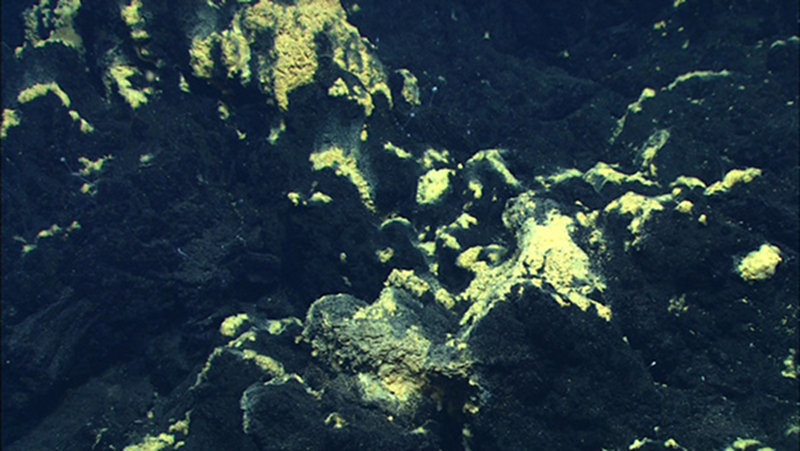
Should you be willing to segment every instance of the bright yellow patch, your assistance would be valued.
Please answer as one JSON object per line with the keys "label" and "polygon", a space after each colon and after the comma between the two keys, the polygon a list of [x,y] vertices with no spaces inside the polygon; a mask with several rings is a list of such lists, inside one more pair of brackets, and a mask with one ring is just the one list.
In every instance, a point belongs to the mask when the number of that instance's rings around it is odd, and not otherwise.
{"label": "bright yellow patch", "polygon": [[4,109],[2,117],[2,125],[0,125],[0,139],[5,139],[7,136],[7,130],[13,127],[18,126],[21,122],[20,116],[17,110],[9,109]]}
{"label": "bright yellow patch", "polygon": [[393,269],[384,284],[386,286],[393,286],[404,289],[416,297],[420,298],[430,291],[430,284],[415,274],[413,270],[407,270]]}
{"label": "bright yellow patch", "polygon": [[81,117],[79,113],[75,110],[69,110],[68,113],[73,121],[79,123],[80,131],[85,134],[94,133],[94,127],[87,121]]}
{"label": "bright yellow patch", "polygon": [[780,250],[777,246],[771,244],[765,243],[758,250],[750,252],[741,260],[737,266],[737,271],[742,279],[750,281],[765,280],[773,276],[775,273],[777,265],[782,261]]}
{"label": "bright yellow patch", "polygon": [[682,213],[686,214],[690,214],[691,213],[693,208],[693,203],[688,200],[684,200],[682,201],[676,205],[675,210]]}
{"label": "bright yellow patch", "polygon": [[376,251],[376,256],[378,260],[382,263],[386,263],[393,257],[394,253],[394,249],[390,247],[386,247],[386,248]]}
{"label": "bright yellow patch", "polygon": [[760,169],[751,167],[744,169],[734,169],[728,172],[721,181],[717,181],[705,190],[705,195],[713,195],[722,192],[727,192],[734,186],[741,183],[750,183],[757,177],[761,176],[762,172]]}
{"label": "bright yellow patch", "polygon": [[147,87],[140,89],[134,88],[130,78],[137,75],[141,75],[141,71],[137,68],[133,66],[119,63],[116,63],[108,68],[107,73],[108,77],[117,85],[117,91],[130,106],[132,109],[136,109],[142,105],[148,102],[147,96],[153,94],[153,87]]}
{"label": "bright yellow patch", "polygon": [[70,98],[60,87],[57,83],[53,82],[47,83],[38,83],[23,90],[18,94],[17,99],[22,104],[27,103],[50,92],[56,95],[60,99],[63,106],[69,108],[71,104]]}
{"label": "bright yellow patch", "polygon": [[660,199],[645,196],[628,190],[624,195],[608,204],[604,209],[604,213],[617,212],[620,214],[629,215],[633,217],[629,224],[628,229],[634,236],[632,243],[626,242],[626,246],[631,244],[636,245],[643,239],[644,233],[644,225],[650,218],[654,212],[663,210],[663,206]]}
{"label": "bright yellow patch", "polygon": [[87,176],[92,174],[98,172],[102,171],[104,164],[108,161],[114,159],[113,155],[109,154],[92,161],[85,157],[79,157],[78,160],[83,166],[78,172],[83,176]]}
{"label": "bright yellow patch", "polygon": [[313,205],[327,204],[333,201],[332,197],[324,193],[316,191],[308,198],[308,204]]}
{"label": "bright yellow patch", "polygon": [[450,187],[450,178],[455,172],[451,169],[433,169],[420,176],[417,187],[416,198],[416,202],[421,205],[428,205],[438,203]]}
{"label": "bright yellow patch", "polygon": [[617,185],[624,183],[631,183],[635,182],[647,186],[652,186],[657,183],[646,178],[642,172],[638,172],[629,175],[617,170],[617,165],[610,165],[604,162],[598,162],[594,166],[584,173],[583,177],[585,181],[593,186],[598,191],[607,183],[611,183]]}
{"label": "bright yellow patch", "polygon": [[141,0],[131,0],[129,4],[121,8],[120,15],[122,19],[131,30],[130,35],[135,41],[139,41],[147,39],[150,37],[148,32],[144,29],[145,21],[140,11],[142,4]]}
{"label": "bright yellow patch", "polygon": [[396,146],[390,142],[386,142],[384,145],[384,149],[390,152],[396,156],[401,159],[409,159],[413,156],[411,154],[405,150],[401,148]]}
{"label": "bright yellow patch", "polygon": [[340,429],[344,427],[348,422],[337,412],[333,412],[327,416],[324,421],[325,425],[330,426],[335,429]]}
{"label": "bright yellow patch", "polygon": [[249,321],[249,318],[247,314],[242,313],[236,315],[230,316],[224,319],[220,326],[220,334],[226,337],[234,337],[237,333],[239,329],[245,322]]}
{"label": "bright yellow patch", "polygon": [[421,105],[420,94],[417,77],[407,69],[402,68],[395,71],[403,77],[403,86],[401,92],[402,97],[409,105],[416,106]]}
{"label": "bright yellow patch", "polygon": [[505,161],[502,156],[502,151],[498,149],[489,149],[476,152],[467,162],[465,166],[469,167],[482,166],[499,175],[503,180],[506,185],[513,186],[519,186],[519,182],[507,167]]}
{"label": "bright yellow patch", "polygon": [[[35,47],[42,47],[49,44],[57,43],[75,49],[80,53],[84,53],[84,49],[81,36],[75,30],[73,21],[81,6],[81,0],[57,0],[54,6],[51,6],[51,0],[40,0],[38,4],[34,5],[23,14],[26,41]],[[21,47],[14,50],[18,53],[22,51]],[[45,35],[49,36],[46,38],[40,38]]]}
{"label": "bright yellow patch", "polygon": [[375,211],[375,207],[372,197],[371,187],[358,166],[357,159],[353,151],[348,152],[337,146],[333,146],[325,150],[313,153],[309,157],[313,170],[318,171],[327,168],[333,169],[337,175],[347,178],[357,188],[364,206],[371,211]]}
{"label": "bright yellow patch", "polygon": [[[221,63],[226,67],[229,79],[238,74],[242,84],[248,84],[254,77],[263,92],[272,94],[281,110],[287,110],[289,105],[288,95],[295,89],[312,83],[319,65],[316,41],[318,36],[323,33],[332,46],[332,54],[328,55],[339,67],[355,76],[361,85],[349,87],[349,96],[363,106],[367,115],[371,114],[373,107],[372,95],[378,92],[383,93],[391,105],[391,95],[382,66],[373,55],[355,27],[348,23],[345,12],[338,0],[299,0],[291,3],[262,0],[245,6],[233,14],[230,23],[223,31],[193,36],[190,54],[193,71],[198,77],[212,78],[214,65],[214,49],[219,46],[221,53]],[[268,52],[261,51],[256,42],[262,42],[264,33],[270,33],[273,46]],[[251,73],[251,66],[255,68],[255,77]]]}
{"label": "bright yellow patch", "polygon": [[424,153],[422,157],[417,162],[426,170],[432,169],[432,168],[450,164],[451,158],[448,150],[445,149],[438,151],[432,148],[428,148]]}
{"label": "bright yellow patch", "polygon": [[[461,324],[473,323],[490,311],[494,303],[510,294],[512,288],[526,282],[540,288],[547,284],[554,289],[553,299],[562,306],[574,305],[586,312],[592,306],[596,314],[608,321],[612,314],[610,308],[590,298],[592,291],[603,291],[606,287],[601,277],[593,271],[589,257],[572,239],[571,234],[575,226],[573,219],[552,209],[542,221],[530,216],[519,216],[508,210],[504,214],[504,222],[510,223],[519,222],[517,232],[517,253],[505,262],[492,266],[478,259],[479,251],[474,248],[469,249],[459,256],[458,263],[474,272],[475,276],[468,287],[458,297],[472,303],[461,319]],[[523,206],[514,208],[521,212],[532,211],[534,205],[532,196],[523,196],[515,201]]]}

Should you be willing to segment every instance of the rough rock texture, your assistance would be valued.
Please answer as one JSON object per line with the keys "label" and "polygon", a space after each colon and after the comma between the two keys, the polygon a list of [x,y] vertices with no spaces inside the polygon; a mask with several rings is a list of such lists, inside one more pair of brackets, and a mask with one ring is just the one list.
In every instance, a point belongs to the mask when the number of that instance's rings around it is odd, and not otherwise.
{"label": "rough rock texture", "polygon": [[202,2],[32,0],[2,3],[2,254],[2,449],[401,450],[798,449],[798,91],[798,11],[792,1],[552,2],[267,0]]}

